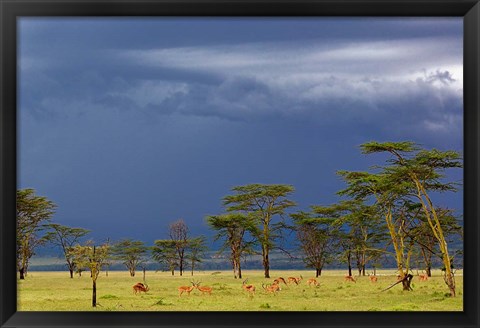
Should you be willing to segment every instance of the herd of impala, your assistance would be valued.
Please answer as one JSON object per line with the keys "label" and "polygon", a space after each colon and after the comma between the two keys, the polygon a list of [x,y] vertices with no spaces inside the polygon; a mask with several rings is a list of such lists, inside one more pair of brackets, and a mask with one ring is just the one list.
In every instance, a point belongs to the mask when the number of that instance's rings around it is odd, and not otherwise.
{"label": "herd of impala", "polygon": [[[262,283],[262,287],[265,293],[277,294],[281,290],[280,284],[282,283],[286,286],[293,284],[298,285],[303,278],[301,274],[300,277],[288,277],[286,281],[283,277],[279,277],[273,280],[272,284],[266,284]],[[179,297],[185,292],[188,296],[195,288],[203,294],[207,294],[211,295],[213,288],[206,286],[200,286],[200,282],[191,281],[191,286],[182,286],[178,287]],[[247,284],[248,279],[245,279],[242,283],[242,289],[252,296],[255,295],[256,287],[252,284]],[[134,294],[142,292],[146,293],[149,289],[148,285],[140,282],[133,286],[133,290]],[[309,278],[306,283],[310,287],[319,287],[320,285],[316,278]],[[352,276],[346,275],[344,280],[348,282],[352,282],[356,283],[356,279]],[[419,274],[419,281],[427,281],[428,278],[427,274]],[[376,283],[378,279],[376,275],[369,275],[369,278],[372,283]]]}

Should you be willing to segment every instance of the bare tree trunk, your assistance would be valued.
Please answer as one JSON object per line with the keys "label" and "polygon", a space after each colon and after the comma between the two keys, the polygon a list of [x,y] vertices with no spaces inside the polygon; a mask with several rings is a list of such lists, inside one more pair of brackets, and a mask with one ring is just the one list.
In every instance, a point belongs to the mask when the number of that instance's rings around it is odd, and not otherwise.
{"label": "bare tree trunk", "polygon": [[96,307],[96,280],[93,280],[92,293],[92,307]]}
{"label": "bare tree trunk", "polygon": [[24,272],[24,268],[21,268],[19,269],[20,279],[24,280],[25,278]]}
{"label": "bare tree trunk", "polygon": [[403,278],[402,282],[403,290],[408,291],[414,290],[411,287],[411,280],[413,279],[413,275],[409,274],[408,274]]}
{"label": "bare tree trunk", "polygon": [[70,268],[69,270],[70,276],[70,278],[73,278],[73,273],[74,273],[73,269]]}
{"label": "bare tree trunk", "polygon": [[427,266],[425,270],[426,270],[426,273],[428,277],[431,277],[431,267],[429,266]]}
{"label": "bare tree trunk", "polygon": [[270,278],[269,271],[269,253],[268,249],[265,245],[263,246],[262,247],[262,252],[264,271],[264,277],[266,278]]}
{"label": "bare tree trunk", "polygon": [[348,270],[349,276],[352,276],[351,258],[351,255],[350,250],[347,255],[348,265]]}

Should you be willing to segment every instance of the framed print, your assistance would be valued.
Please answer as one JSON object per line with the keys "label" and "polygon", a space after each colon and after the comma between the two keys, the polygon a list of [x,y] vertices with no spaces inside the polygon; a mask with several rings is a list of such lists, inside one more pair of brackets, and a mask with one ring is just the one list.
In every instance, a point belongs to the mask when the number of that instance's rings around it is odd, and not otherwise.
{"label": "framed print", "polygon": [[0,323],[2,327],[67,326],[316,326],[320,327],[401,326],[478,327],[478,279],[479,95],[479,1],[340,1],[211,1],[17,1],[1,0],[1,194],[1,300]]}

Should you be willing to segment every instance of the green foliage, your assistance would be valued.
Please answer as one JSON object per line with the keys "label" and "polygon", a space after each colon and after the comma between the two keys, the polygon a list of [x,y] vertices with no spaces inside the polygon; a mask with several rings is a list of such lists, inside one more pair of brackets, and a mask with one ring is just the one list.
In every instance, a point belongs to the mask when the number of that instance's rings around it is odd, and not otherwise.
{"label": "green foliage", "polygon": [[[295,206],[296,203],[286,198],[294,191],[294,187],[290,185],[276,184],[269,185],[265,184],[251,184],[247,185],[233,187],[234,195],[229,195],[224,197],[224,204],[229,212],[242,212],[253,218],[256,223],[256,227],[252,234],[261,246],[263,263],[265,270],[265,277],[269,277],[269,251],[277,247],[278,240],[281,239],[283,230],[286,226],[283,221],[283,216],[288,208]],[[281,217],[280,221],[276,223],[272,222],[275,217]]]}
{"label": "green foliage", "polygon": [[233,212],[214,216],[208,216],[206,220],[209,226],[217,232],[215,240],[223,239],[224,241],[219,253],[221,253],[227,249],[229,250],[235,277],[241,276],[241,258],[246,254],[253,253],[254,241],[245,238],[247,232],[254,233],[256,230],[255,220],[253,216],[237,212]]}
{"label": "green foliage", "polygon": [[175,241],[169,239],[167,240],[158,240],[154,241],[155,246],[152,247],[152,256],[154,260],[158,262],[166,268],[171,271],[173,275],[175,269],[178,265],[178,261],[176,249],[176,245]]}
{"label": "green foliage", "polygon": [[73,246],[78,243],[80,239],[88,234],[90,231],[82,228],[74,228],[65,226],[58,224],[53,223],[46,226],[51,230],[46,234],[45,239],[51,243],[58,246],[62,249],[68,267],[70,271],[70,277],[73,278],[73,272],[76,268],[76,264],[73,259],[70,255],[70,251]]}
{"label": "green foliage", "polygon": [[142,264],[146,261],[146,254],[148,249],[142,241],[137,241],[129,239],[125,239],[120,241],[113,246],[111,250],[113,254],[115,259],[122,261],[123,263],[128,269],[132,277],[135,276],[135,271],[137,267]]}
{"label": "green foliage", "polygon": [[314,213],[309,213],[301,211],[290,215],[294,223],[294,228],[296,234],[306,267],[315,269],[319,272],[323,269],[324,265],[331,262],[334,258],[339,228],[335,223],[336,212],[330,207],[312,206]]}
{"label": "green foliage", "polygon": [[49,221],[55,212],[56,206],[53,202],[42,196],[37,196],[34,189],[17,190],[16,197],[16,216],[17,226],[16,233],[17,247],[16,251],[17,269],[20,271],[21,279],[23,279],[29,263],[30,258],[35,254],[36,247],[45,243],[47,239],[40,235],[42,231],[46,228],[45,224]]}
{"label": "green foliage", "polygon": [[76,245],[70,248],[67,256],[72,258],[78,268],[86,269],[90,271],[92,280],[95,282],[96,281],[101,270],[107,259],[108,254],[108,250],[105,245],[97,246],[94,245],[93,241],[87,241],[85,245]]}
{"label": "green foliage", "polygon": [[[432,243],[427,233],[418,233],[425,229],[417,229],[420,225],[416,219],[420,214],[420,210],[415,210],[410,204],[418,203],[428,225],[423,225],[429,227],[440,250],[441,257],[447,269],[445,273],[445,281],[452,295],[455,296],[455,285],[454,276],[450,268],[451,256],[449,252],[445,234],[450,229],[445,226],[446,220],[441,218],[430,196],[432,192],[456,191],[457,184],[444,181],[444,170],[451,168],[462,168],[462,161],[459,153],[454,151],[427,150],[410,141],[400,142],[378,142],[372,141],[360,146],[362,153],[366,154],[379,153],[385,153],[390,156],[385,167],[377,167],[377,173],[339,171],[338,173],[349,186],[339,194],[361,199],[373,197],[383,212],[395,251],[395,256],[399,272],[403,277],[404,269],[408,271],[410,258],[413,251],[413,244],[417,243],[422,245],[422,252],[434,252]],[[408,244],[406,246],[406,239],[410,239]]]}
{"label": "green foliage", "polygon": [[202,262],[202,258],[204,255],[205,251],[207,251],[206,240],[205,236],[201,236],[193,238],[192,238],[188,240],[187,253],[186,258],[190,263],[192,276],[194,271],[196,263],[200,263]]}

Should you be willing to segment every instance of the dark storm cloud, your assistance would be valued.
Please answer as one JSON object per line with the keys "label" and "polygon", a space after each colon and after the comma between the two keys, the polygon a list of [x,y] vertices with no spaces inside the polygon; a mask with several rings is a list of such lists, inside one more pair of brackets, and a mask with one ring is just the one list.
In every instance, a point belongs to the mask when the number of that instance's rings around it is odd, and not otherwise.
{"label": "dark storm cloud", "polygon": [[[19,187],[33,187],[59,204],[56,220],[66,224],[78,224],[94,230],[97,236],[122,237],[127,230],[132,238],[162,238],[169,221],[182,217],[199,231],[205,231],[203,216],[221,211],[221,198],[235,185],[256,182],[294,184],[297,190],[294,197],[303,209],[312,204],[333,202],[337,191],[343,186],[335,175],[337,169],[365,169],[373,163],[358,153],[358,145],[369,140],[414,140],[426,146],[461,150],[463,145],[462,22],[458,19],[163,19],[21,19],[19,63],[20,81]],[[447,201],[454,207],[461,207],[461,194]],[[107,232],[113,221],[117,229]],[[144,231],[136,230],[139,221]]]}

